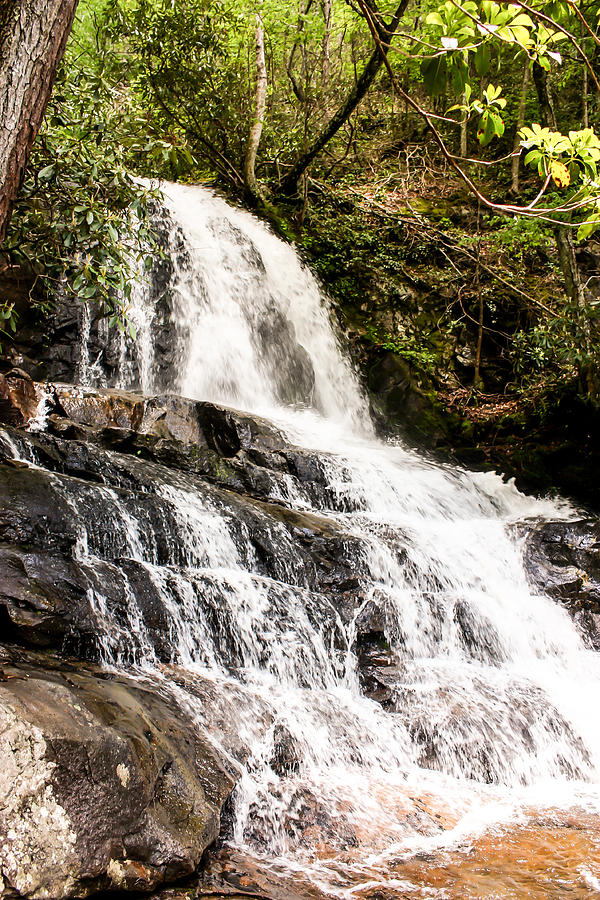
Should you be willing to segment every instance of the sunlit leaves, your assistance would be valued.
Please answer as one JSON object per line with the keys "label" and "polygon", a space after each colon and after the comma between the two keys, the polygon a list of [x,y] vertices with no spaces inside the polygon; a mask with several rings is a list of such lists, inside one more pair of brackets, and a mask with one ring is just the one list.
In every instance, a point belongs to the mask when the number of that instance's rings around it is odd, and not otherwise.
{"label": "sunlit leaves", "polygon": [[540,177],[546,178],[551,177],[556,186],[562,189],[570,187],[577,180],[577,192],[575,196],[578,207],[586,211],[586,215],[578,230],[578,239],[582,240],[592,234],[600,224],[600,185],[597,180],[597,165],[600,158],[600,140],[591,128],[570,132],[566,135],[535,123],[530,127],[526,127],[520,130],[521,146],[528,150],[524,159],[525,165],[536,167]]}
{"label": "sunlit leaves", "polygon": [[551,176],[556,185],[561,188],[567,187],[570,185],[571,179],[569,171],[565,164],[556,160],[552,160],[549,167]]}
{"label": "sunlit leaves", "polygon": [[[529,60],[537,60],[543,68],[549,69],[552,61],[561,64],[562,58],[555,45],[568,38],[559,28],[553,29],[540,21],[536,21],[517,4],[502,4],[488,0],[479,4],[469,1],[463,3],[446,1],[437,11],[431,12],[425,17],[425,24],[432,33],[432,39],[439,41],[440,51],[434,55],[427,53],[421,69],[426,88],[433,97],[445,91],[448,77],[456,63],[460,50],[461,64],[468,70],[470,63],[478,76],[483,77],[489,72],[494,54],[498,54],[503,46],[512,46],[518,51],[525,51]],[[447,58],[446,67],[439,59]]]}
{"label": "sunlit leaves", "polygon": [[592,129],[588,128],[577,131],[571,131],[566,135],[535,123],[530,127],[525,127],[520,130],[521,146],[529,150],[525,158],[525,165],[537,166],[540,176],[546,176],[551,171],[550,166],[552,162],[559,162],[567,168],[569,175],[568,185],[571,179],[578,171],[589,178],[597,178],[597,164],[600,159],[600,141]]}

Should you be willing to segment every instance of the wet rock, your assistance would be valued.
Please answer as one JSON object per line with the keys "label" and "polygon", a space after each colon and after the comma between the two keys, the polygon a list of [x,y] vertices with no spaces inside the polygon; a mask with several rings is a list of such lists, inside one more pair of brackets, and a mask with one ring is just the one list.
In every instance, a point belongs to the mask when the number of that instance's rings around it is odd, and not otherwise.
{"label": "wet rock", "polygon": [[525,548],[525,560],[528,574],[533,585],[561,602],[574,618],[587,642],[595,649],[600,650],[600,523],[597,519],[572,522],[550,522],[542,524],[529,532]]}
{"label": "wet rock", "polygon": [[441,408],[428,376],[412,368],[410,364],[392,351],[386,351],[374,360],[368,374],[367,383],[372,413],[376,421],[385,432],[400,432],[430,449],[448,445],[450,437],[451,416]]}
{"label": "wet rock", "polygon": [[235,784],[231,773],[188,715],[174,700],[150,682],[57,663],[54,668],[40,669],[38,659],[1,650],[0,655],[0,683],[1,757],[4,763],[0,777],[0,896],[47,897],[83,897],[99,890],[151,890],[161,884],[191,874],[218,833],[220,809]]}
{"label": "wet rock", "polygon": [[265,366],[268,370],[279,401],[285,404],[299,403],[309,405],[313,397],[315,385],[315,375],[309,354],[297,341],[293,324],[277,309],[273,307],[259,324],[257,331],[258,352]]}
{"label": "wet rock", "polygon": [[262,696],[251,689],[234,682],[220,683],[176,665],[169,665],[160,668],[168,680],[179,687],[199,702],[194,704],[195,721],[209,733],[218,737],[219,744],[224,750],[230,761],[234,760],[241,765],[245,764],[252,752],[253,745],[263,740],[273,724],[273,711]]}
{"label": "wet rock", "polygon": [[[364,603],[365,547],[327,511],[347,508],[329,490],[327,469],[316,453],[301,451],[261,418],[184,398],[82,389],[53,383],[42,387],[47,403],[44,431],[6,427],[0,435],[0,573],[0,623],[6,643],[44,650],[44,663],[30,663],[31,653],[5,669],[7,699],[0,691],[0,708],[12,711],[5,731],[36,751],[36,783],[60,821],[52,832],[61,846],[57,847],[29,813],[42,803],[33,784],[26,788],[29,756],[23,761],[22,792],[3,818],[19,835],[18,853],[0,862],[6,890],[34,897],[46,890],[57,897],[112,890],[146,891],[194,871],[204,847],[218,833],[219,813],[241,767],[261,740],[274,776],[289,784],[299,767],[301,754],[292,734],[250,690],[228,683],[225,689],[172,666],[188,653],[201,663],[215,657],[234,675],[248,664],[249,641],[234,617],[240,586],[206,564],[213,548],[203,543],[202,516],[218,517],[232,544],[232,554],[248,572],[248,589],[260,589],[263,616],[285,632],[319,636],[332,655],[332,665],[345,664],[352,627],[364,645],[385,633],[385,616],[377,604]],[[354,846],[354,834],[313,798],[294,794],[290,825],[300,846],[330,841],[341,847]],[[167,675],[164,682],[107,676],[89,665],[107,659],[126,665],[147,661]],[[279,647],[274,652],[268,629],[257,628],[250,648],[265,669],[277,673],[283,661]],[[299,685],[309,687],[317,676],[301,649],[291,643],[284,663]],[[52,667],[48,648],[88,662]],[[288,508],[297,495],[323,507],[323,514]],[[203,734],[216,735],[228,761],[209,750]],[[302,615],[297,618],[297,592],[302,594]],[[195,646],[178,644],[183,633]],[[12,688],[26,681],[29,693]]]}
{"label": "wet rock", "polygon": [[45,471],[27,466],[13,466],[5,463],[0,466],[0,540],[9,544],[24,545],[62,552],[71,552],[77,538],[77,530],[71,514],[71,525],[68,524],[69,514],[68,504],[52,491],[51,478]]}
{"label": "wet rock", "polygon": [[297,745],[290,731],[283,724],[279,723],[275,726],[273,738],[273,754],[269,764],[275,773],[281,777],[294,773],[299,769],[301,756],[300,749]]}
{"label": "wet rock", "polygon": [[106,390],[102,392],[64,385],[51,385],[51,390],[54,402],[65,418],[83,425],[101,427],[124,427],[135,430],[139,427],[144,413],[145,401],[140,395],[117,390]]}
{"label": "wet rock", "polygon": [[6,375],[0,374],[0,420],[8,424],[17,426],[27,424],[36,414],[40,398],[39,389],[28,374],[21,369],[13,368]]}
{"label": "wet rock", "polygon": [[35,646],[64,646],[66,638],[73,635],[76,628],[80,635],[86,632],[92,641],[95,623],[86,598],[87,584],[83,581],[79,567],[71,559],[37,550],[29,552],[14,546],[4,545],[0,547],[0,608],[3,614],[5,640],[9,638]]}
{"label": "wet rock", "polygon": [[[309,787],[283,777],[276,786],[271,787],[272,794],[281,801],[281,826],[290,845],[300,848],[325,848],[329,851],[345,851],[358,844],[356,825],[351,809],[343,804],[337,805],[333,799],[325,800]],[[264,822],[263,813],[259,804],[253,805],[246,821],[244,836],[249,845],[260,849],[265,846],[265,834],[269,834],[271,822]]]}
{"label": "wet rock", "polygon": [[[242,851],[224,848],[210,854],[200,877],[199,883],[191,888],[191,897],[196,898],[206,897],[218,900],[222,897],[234,900],[249,897],[259,900],[327,900],[331,895],[329,891],[322,891],[310,881],[309,877],[300,873],[291,874],[283,867],[279,868],[270,861],[268,865],[262,860]],[[156,900],[183,900],[183,897],[163,897],[159,896]]]}
{"label": "wet rock", "polygon": [[[90,389],[53,383],[34,385],[39,398],[44,397],[46,405],[46,427],[49,433],[73,442],[83,442],[158,462],[172,468],[199,475],[209,481],[255,497],[282,499],[295,492],[317,507],[349,511],[358,507],[355,502],[337,495],[330,485],[326,467],[319,454],[295,447],[286,440],[283,434],[263,419],[230,409],[171,395],[148,397],[130,392],[106,389]],[[41,465],[46,463],[49,442],[46,435],[36,448]],[[71,461],[78,452],[85,457],[89,450],[71,448]],[[92,478],[83,464],[79,469],[79,477]],[[0,408],[0,422],[10,423]]]}
{"label": "wet rock", "polygon": [[[35,646],[54,646],[97,659],[101,648],[94,635],[108,632],[125,661],[133,662],[128,634],[128,598],[134,596],[149,645],[162,661],[172,661],[177,650],[171,635],[171,613],[166,611],[163,590],[181,604],[189,603],[181,584],[189,584],[200,610],[203,596],[213,598],[203,608],[221,652],[233,669],[241,664],[243,648],[232,634],[226,591],[206,573],[191,574],[183,569],[194,563],[182,535],[179,504],[192,494],[201,505],[220,510],[242,558],[251,551],[253,572],[269,579],[265,586],[272,615],[284,622],[288,616],[289,585],[305,588],[308,608],[313,620],[324,619],[334,647],[345,646],[340,622],[349,623],[362,600],[360,574],[365,567],[362,544],[332,520],[219,488],[202,480],[175,475],[164,466],[128,455],[110,454],[96,444],[41,435],[22,435],[23,446],[51,471],[25,464],[0,464],[0,555],[5,564],[0,581],[0,606],[13,638]],[[160,580],[152,579],[146,564],[131,557],[141,554],[154,565],[165,568]],[[132,538],[128,522],[138,521],[139,535]],[[103,607],[110,610],[110,621],[100,619]],[[76,549],[85,537],[86,553],[82,556]],[[203,565],[201,556],[194,565]]]}

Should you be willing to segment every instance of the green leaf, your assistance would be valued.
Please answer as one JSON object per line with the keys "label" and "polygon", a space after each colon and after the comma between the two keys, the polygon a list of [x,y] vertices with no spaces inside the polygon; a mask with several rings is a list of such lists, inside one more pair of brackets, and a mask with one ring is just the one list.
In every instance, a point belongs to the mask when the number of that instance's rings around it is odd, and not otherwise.
{"label": "green leaf", "polygon": [[589,237],[598,227],[600,224],[600,219],[597,215],[588,219],[579,226],[577,233],[577,240],[582,241]]}
{"label": "green leaf", "polygon": [[500,138],[504,134],[505,128],[505,124],[503,119],[498,113],[494,111],[490,111],[490,117],[493,123],[495,136]]}
{"label": "green leaf", "polygon": [[530,17],[530,16],[525,13],[520,13],[510,22],[512,29],[516,26],[523,26],[526,28],[534,28],[534,23]]}
{"label": "green leaf", "polygon": [[461,57],[459,57],[452,60],[449,70],[451,77],[453,91],[457,94],[462,94],[465,90],[469,74],[467,65]]}
{"label": "green leaf", "polygon": [[474,55],[474,63],[476,71],[479,76],[484,76],[489,71],[491,60],[491,48],[489,43],[482,43],[477,49]]}
{"label": "green leaf", "polygon": [[542,154],[538,149],[531,149],[526,155],[524,159],[524,164],[527,165],[531,164],[536,166]]}
{"label": "green leaf", "polygon": [[511,30],[513,34],[516,41],[520,44],[527,46],[530,42],[530,36],[529,31],[525,28],[511,24]]}
{"label": "green leaf", "polygon": [[[477,137],[480,144],[483,147],[487,146],[496,135],[498,133],[495,119],[497,118],[493,112],[489,110],[486,110],[481,117],[477,133]],[[502,122],[502,131],[504,130]]]}
{"label": "green leaf", "polygon": [[431,96],[438,96],[446,89],[447,67],[447,61],[445,56],[441,56],[430,59],[425,59],[421,65],[421,72],[426,89]]}

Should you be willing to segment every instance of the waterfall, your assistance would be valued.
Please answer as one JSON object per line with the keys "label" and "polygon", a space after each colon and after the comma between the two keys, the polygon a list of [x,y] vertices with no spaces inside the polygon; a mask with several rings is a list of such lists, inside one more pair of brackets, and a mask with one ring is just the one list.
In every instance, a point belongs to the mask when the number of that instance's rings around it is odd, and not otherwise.
{"label": "waterfall", "polygon": [[[395,855],[449,845],[484,827],[519,816],[525,807],[580,804],[599,812],[600,720],[594,712],[600,692],[600,659],[586,647],[567,611],[529,585],[523,559],[521,523],[574,517],[577,513],[565,502],[528,497],[493,473],[474,473],[432,462],[401,443],[387,444],[375,439],[357,377],[341,349],[322,290],[299,254],[255,218],[200,187],[166,185],[169,313],[158,313],[156,294],[145,288],[135,294],[132,314],[141,337],[133,350],[122,350],[114,386],[180,394],[266,417],[314,466],[315,483],[285,475],[270,487],[270,499],[285,508],[317,516],[342,535],[349,566],[360,583],[360,604],[348,617],[320,592],[285,527],[254,508],[246,520],[234,504],[182,472],[168,481],[151,464],[112,458],[123,484],[143,483],[142,494],[82,482],[75,497],[56,481],[56,493],[74,505],[80,526],[75,553],[89,571],[92,601],[102,637],[100,651],[105,664],[157,669],[159,658],[214,679],[229,681],[244,699],[237,709],[237,726],[252,748],[234,798],[231,842],[305,872],[336,896],[349,896],[349,884],[385,884],[386,863]],[[369,651],[385,655],[385,703],[366,696],[358,668],[360,622],[374,610],[381,623],[382,646]],[[161,600],[170,631],[170,647],[159,649],[135,585],[143,581]],[[117,607],[105,591],[106,572],[120,587]],[[434,809],[451,809],[452,828],[438,826]],[[417,792],[436,799],[425,812],[413,802]],[[260,738],[256,723],[267,710],[272,724]],[[248,530],[260,531],[265,564]],[[277,761],[283,743],[288,757],[286,766]]]}

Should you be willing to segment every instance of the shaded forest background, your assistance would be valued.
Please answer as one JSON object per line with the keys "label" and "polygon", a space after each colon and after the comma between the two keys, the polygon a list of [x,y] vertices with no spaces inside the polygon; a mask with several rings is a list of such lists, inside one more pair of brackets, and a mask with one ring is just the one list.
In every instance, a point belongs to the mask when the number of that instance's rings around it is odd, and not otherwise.
{"label": "shaded forest background", "polygon": [[[282,236],[298,244],[332,296],[340,326],[362,372],[376,419],[386,433],[399,432],[419,445],[472,465],[495,466],[534,490],[561,489],[590,505],[600,505],[598,335],[600,244],[593,236],[598,212],[594,157],[530,143],[542,156],[526,165],[520,130],[534,122],[556,134],[594,134],[600,88],[599,3],[558,3],[354,2],[347,0],[81,0],[68,46],[2,249],[2,349],[10,365],[23,360],[22,330],[49,315],[57,292],[102,305],[113,326],[128,330],[127,307],[132,281],[160,250],[148,213],[160,199],[159,179],[202,182],[265,216]],[[524,213],[543,188],[543,214]]]}

